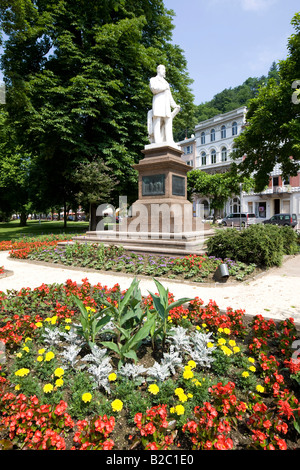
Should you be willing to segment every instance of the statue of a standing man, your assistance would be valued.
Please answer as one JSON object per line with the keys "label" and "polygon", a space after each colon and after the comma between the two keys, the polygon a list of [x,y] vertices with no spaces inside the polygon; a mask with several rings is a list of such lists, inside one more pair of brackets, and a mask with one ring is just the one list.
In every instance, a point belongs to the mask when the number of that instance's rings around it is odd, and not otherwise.
{"label": "statue of a standing man", "polygon": [[[157,76],[150,79],[150,88],[153,94],[152,110],[148,114],[148,128],[149,138],[151,143],[160,143],[167,142],[172,143],[174,142],[173,135],[173,119],[180,110],[180,106],[175,103],[171,93],[169,83],[165,80],[166,70],[164,65],[159,65],[157,68]],[[174,108],[173,112],[170,110]]]}

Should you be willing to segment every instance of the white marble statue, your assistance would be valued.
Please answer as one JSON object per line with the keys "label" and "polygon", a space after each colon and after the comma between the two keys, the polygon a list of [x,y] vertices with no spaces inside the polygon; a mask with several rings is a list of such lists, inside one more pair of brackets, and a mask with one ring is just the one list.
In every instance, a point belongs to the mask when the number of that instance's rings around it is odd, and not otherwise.
{"label": "white marble statue", "polygon": [[166,70],[164,65],[159,65],[157,68],[157,76],[150,79],[150,88],[153,94],[152,108],[148,113],[148,133],[151,144],[174,143],[173,134],[173,119],[180,110],[180,106],[175,103],[171,93],[169,83],[165,80]]}

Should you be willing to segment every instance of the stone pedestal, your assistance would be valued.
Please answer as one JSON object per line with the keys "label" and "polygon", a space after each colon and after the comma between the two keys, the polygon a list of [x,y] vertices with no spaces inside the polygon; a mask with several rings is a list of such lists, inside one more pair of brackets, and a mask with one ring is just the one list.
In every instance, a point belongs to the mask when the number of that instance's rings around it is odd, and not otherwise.
{"label": "stone pedestal", "polygon": [[129,217],[122,219],[121,224],[115,224],[114,230],[102,230],[94,232],[87,232],[84,237],[75,237],[74,240],[82,241],[101,242],[108,244],[122,245],[129,250],[173,255],[177,254],[204,253],[203,247],[206,236],[201,218],[193,218],[193,204],[187,200],[187,174],[190,168],[181,158],[182,152],[180,148],[175,145],[162,144],[164,145],[152,144],[145,147],[143,151],[144,157],[134,168],[138,171],[138,200],[130,207]]}
{"label": "stone pedestal", "polygon": [[182,152],[180,148],[167,145],[163,146],[149,145],[142,152],[145,157],[137,164],[133,166],[139,173],[138,188],[139,199],[132,206],[131,214],[132,212],[131,228],[135,226],[137,231],[141,232],[180,233],[186,232],[192,230],[192,205],[187,199],[187,172],[191,169],[181,158]]}

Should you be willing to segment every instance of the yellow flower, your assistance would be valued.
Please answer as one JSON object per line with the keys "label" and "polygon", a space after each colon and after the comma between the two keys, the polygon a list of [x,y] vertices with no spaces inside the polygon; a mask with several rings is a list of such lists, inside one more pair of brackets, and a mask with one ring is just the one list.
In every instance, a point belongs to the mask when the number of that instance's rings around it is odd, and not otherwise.
{"label": "yellow flower", "polygon": [[45,393],[51,393],[53,389],[53,385],[49,383],[47,384],[43,387],[44,394]]}
{"label": "yellow flower", "polygon": [[37,352],[40,354],[44,354],[45,350],[46,349],[41,349]]}
{"label": "yellow flower", "polygon": [[123,402],[121,400],[117,399],[115,400],[111,403],[111,408],[112,406],[113,411],[121,411],[123,407]]}
{"label": "yellow flower", "polygon": [[73,321],[69,318],[66,318],[65,321],[65,323],[70,323]]}
{"label": "yellow flower", "polygon": [[115,373],[111,373],[108,377],[108,380],[111,381],[115,381],[117,379],[117,375]]}
{"label": "yellow flower", "polygon": [[86,403],[91,401],[92,397],[91,393],[84,393],[82,396],[82,401],[84,401]]}
{"label": "yellow flower", "polygon": [[257,371],[255,370],[257,369],[253,366],[250,366],[248,369],[253,372]]}
{"label": "yellow flower", "polygon": [[265,392],[264,391],[264,387],[260,385],[257,385],[256,390],[261,393]]}
{"label": "yellow flower", "polygon": [[16,392],[17,391],[20,390],[20,386],[18,383],[15,387]]}
{"label": "yellow flower", "polygon": [[197,330],[201,330],[200,326],[198,324],[196,327]]}
{"label": "yellow flower", "polygon": [[174,392],[176,396],[177,395],[178,396],[184,393],[184,390],[181,388],[176,388]]}
{"label": "yellow flower", "polygon": [[24,376],[28,375],[30,371],[28,371],[30,370],[26,368],[22,368],[18,370],[15,373],[16,376],[24,377]]}
{"label": "yellow flower", "polygon": [[240,348],[236,346],[234,347],[233,348],[234,353],[236,353],[240,352]]}
{"label": "yellow flower", "polygon": [[20,352],[18,353],[16,353],[16,357],[21,358],[22,357],[22,353]]}
{"label": "yellow flower", "polygon": [[26,352],[29,352],[31,350],[26,346],[25,345],[22,349]]}
{"label": "yellow flower", "polygon": [[55,384],[58,388],[59,387],[63,386],[64,382],[63,379],[60,378],[56,380]]}
{"label": "yellow flower", "polygon": [[71,327],[69,326],[65,326],[65,330],[70,330]]}
{"label": "yellow flower", "polygon": [[243,378],[244,377],[248,377],[249,376],[249,372],[245,371],[242,373]]}
{"label": "yellow flower", "polygon": [[29,341],[31,341],[33,340],[29,337],[28,336],[25,340],[25,343]]}
{"label": "yellow flower", "polygon": [[49,323],[51,323],[52,319],[49,317],[48,317],[44,320],[47,321]]}
{"label": "yellow flower", "polygon": [[208,342],[207,345],[208,348],[210,348],[214,347],[214,344],[212,342]]}
{"label": "yellow flower", "polygon": [[43,360],[43,356],[38,356],[37,358],[37,362],[42,362]]}
{"label": "yellow flower", "polygon": [[249,362],[254,363],[255,361],[255,359],[251,357],[249,357],[248,360]]}
{"label": "yellow flower", "polygon": [[181,393],[183,394],[178,395],[178,398],[180,402],[186,402],[188,398],[186,394],[185,393]]}
{"label": "yellow flower", "polygon": [[54,325],[55,325],[57,320],[57,316],[53,316],[51,319],[51,324]]}
{"label": "yellow flower", "polygon": [[189,367],[185,367],[185,369],[183,373],[183,378],[185,379],[189,379],[194,377],[194,375],[192,371]]}
{"label": "yellow flower", "polygon": [[60,368],[55,369],[54,374],[57,377],[61,378],[64,374],[64,369],[59,367]]}
{"label": "yellow flower", "polygon": [[34,325],[39,328],[43,326],[42,322],[38,322]]}
{"label": "yellow flower", "polygon": [[177,405],[175,408],[176,414],[179,415],[183,415],[185,411],[185,408],[181,405]]}
{"label": "yellow flower", "polygon": [[218,330],[218,332],[222,333],[223,332],[223,328],[219,327]]}
{"label": "yellow flower", "polygon": [[51,351],[50,351],[46,353],[45,357],[45,361],[49,362],[50,361],[55,357],[54,353]]}
{"label": "yellow flower", "polygon": [[193,398],[193,394],[189,393],[187,395],[188,398]]}
{"label": "yellow flower", "polygon": [[233,353],[232,352],[227,346],[221,346],[221,348],[224,354],[228,356],[229,356]]}
{"label": "yellow flower", "polygon": [[191,360],[189,362],[188,360],[188,365],[191,369],[196,368],[196,364],[195,361]]}
{"label": "yellow flower", "polygon": [[222,345],[226,344],[226,340],[223,338],[219,338],[218,340],[218,344],[221,345]]}
{"label": "yellow flower", "polygon": [[232,347],[236,346],[236,342],[233,340],[229,340],[229,345]]}
{"label": "yellow flower", "polygon": [[230,335],[230,329],[228,328],[224,328],[224,332],[225,334]]}
{"label": "yellow flower", "polygon": [[206,328],[207,326],[206,322],[205,324],[204,322],[202,325],[203,328]]}
{"label": "yellow flower", "polygon": [[151,384],[150,386],[149,384],[148,390],[151,394],[156,395],[159,391],[159,387],[155,384]]}

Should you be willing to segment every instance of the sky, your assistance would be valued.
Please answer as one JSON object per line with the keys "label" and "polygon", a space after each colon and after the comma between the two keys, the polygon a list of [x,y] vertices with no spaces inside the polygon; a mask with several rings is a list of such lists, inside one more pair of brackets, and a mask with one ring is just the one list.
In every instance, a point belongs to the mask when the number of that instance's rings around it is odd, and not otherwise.
{"label": "sky", "polygon": [[[191,87],[196,105],[209,101],[218,93],[228,88],[240,85],[249,77],[260,77],[267,74],[272,64],[286,58],[288,54],[287,45],[289,36],[296,32],[290,23],[295,13],[300,11],[300,0],[163,0],[166,8],[174,10],[176,16],[173,19],[173,42],[181,48],[187,61],[187,70],[190,78],[194,81]],[[3,76],[0,71],[0,83]]]}
{"label": "sky", "polygon": [[173,19],[173,43],[178,45],[183,51],[186,59],[189,76],[194,82],[191,87],[196,105],[209,101],[218,93],[227,88],[233,88],[240,85],[249,77],[259,77],[267,75],[272,63],[284,59],[288,56],[288,37],[296,32],[290,22],[295,14],[300,11],[300,0],[163,0],[166,8],[174,10],[176,15]]}

